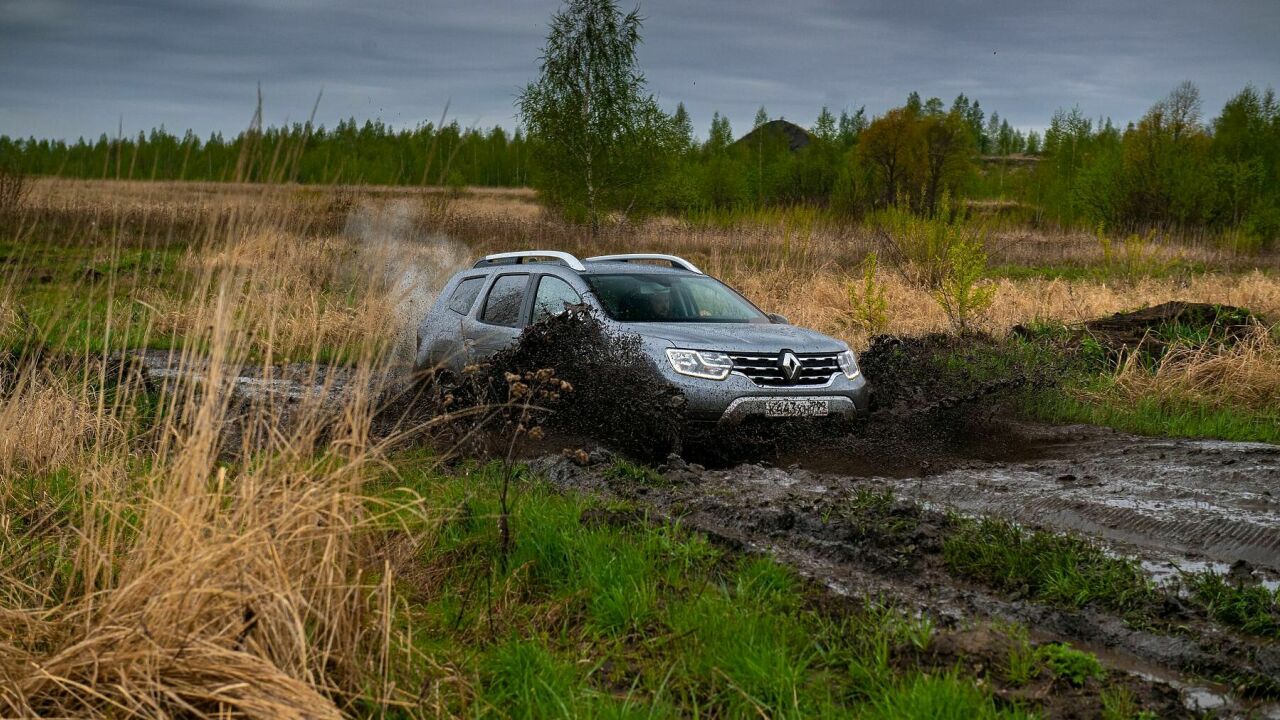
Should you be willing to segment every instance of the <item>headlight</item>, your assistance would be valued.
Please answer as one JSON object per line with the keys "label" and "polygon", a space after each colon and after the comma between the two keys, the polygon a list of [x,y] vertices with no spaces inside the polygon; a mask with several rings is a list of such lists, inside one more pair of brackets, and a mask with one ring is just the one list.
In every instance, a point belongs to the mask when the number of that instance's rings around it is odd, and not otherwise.
{"label": "headlight", "polygon": [[838,354],[837,359],[840,367],[845,376],[850,379],[857,377],[860,373],[854,353],[849,349]]}
{"label": "headlight", "polygon": [[696,377],[715,380],[723,380],[730,374],[733,364],[732,359],[724,353],[678,349],[667,349],[666,354],[674,370],[681,374]]}

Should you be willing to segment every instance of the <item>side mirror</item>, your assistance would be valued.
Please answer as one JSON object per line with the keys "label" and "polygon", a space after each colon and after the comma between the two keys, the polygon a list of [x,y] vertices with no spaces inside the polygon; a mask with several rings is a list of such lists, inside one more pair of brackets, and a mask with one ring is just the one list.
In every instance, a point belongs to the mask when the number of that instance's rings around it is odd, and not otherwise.
{"label": "side mirror", "polygon": [[779,324],[788,325],[790,324],[787,318],[779,314],[769,313],[767,316],[773,324]]}

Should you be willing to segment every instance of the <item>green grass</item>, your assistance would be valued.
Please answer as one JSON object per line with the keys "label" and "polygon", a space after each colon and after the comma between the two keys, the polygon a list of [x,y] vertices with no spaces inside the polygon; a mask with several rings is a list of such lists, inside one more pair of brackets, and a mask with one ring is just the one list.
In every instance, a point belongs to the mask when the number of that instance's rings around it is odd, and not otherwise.
{"label": "green grass", "polygon": [[1157,720],[1157,715],[1150,711],[1140,710],[1132,693],[1126,686],[1118,685],[1104,690],[1100,697],[1102,704],[1102,720]]}
{"label": "green grass", "polygon": [[448,477],[412,468],[428,466],[429,458],[416,456],[397,462],[400,480],[388,479],[380,494],[391,500],[411,491],[453,511],[419,561],[433,580],[405,609],[405,621],[412,620],[417,646],[436,666],[454,668],[466,682],[441,685],[451,712],[484,717],[548,718],[771,717],[1023,717],[1018,710],[998,701],[971,676],[960,671],[928,676],[893,664],[897,647],[927,648],[935,631],[930,622],[875,605],[833,618],[813,605],[806,585],[790,570],[766,558],[725,554],[698,535],[671,525],[582,523],[582,513],[598,504],[580,496],[561,494],[536,479],[524,478],[517,485],[512,518],[513,544],[505,560],[498,551],[496,529],[498,466],[482,466]]}
{"label": "green grass", "polygon": [[1082,686],[1090,679],[1102,680],[1107,675],[1097,657],[1091,653],[1078,650],[1065,643],[1050,643],[1037,649],[1036,653],[1037,657],[1054,677],[1064,679],[1076,686]]}
{"label": "green grass", "polygon": [[948,567],[956,573],[975,578],[1007,592],[1021,593],[1039,601],[1066,607],[1078,608],[1094,603],[1120,613],[1141,613],[1155,601],[1158,591],[1134,561],[1109,555],[1099,546],[1081,537],[1041,531],[1030,531],[1006,520],[997,518],[970,519],[954,518],[953,531],[944,541],[943,554]]}
{"label": "green grass", "polygon": [[665,483],[662,475],[652,468],[632,462],[622,458],[615,458],[604,473],[605,478],[615,482],[648,486],[659,486]]}
{"label": "green grass", "polygon": [[[1135,434],[1162,437],[1208,438],[1232,441],[1280,443],[1280,411],[1268,413],[1236,408],[1217,408],[1188,400],[1169,401],[1147,398],[1132,402],[1102,397],[1083,399],[1072,392],[1072,385],[1032,396],[1023,406],[1024,411],[1036,419],[1059,423],[1082,423],[1110,427]],[[1089,387],[1100,388],[1109,381],[1105,376],[1087,382]]]}
{"label": "green grass", "polygon": [[1225,577],[1213,572],[1205,572],[1188,576],[1185,581],[1194,602],[1204,608],[1215,620],[1249,633],[1280,640],[1280,589],[1272,590],[1260,585],[1239,585],[1229,583]]}

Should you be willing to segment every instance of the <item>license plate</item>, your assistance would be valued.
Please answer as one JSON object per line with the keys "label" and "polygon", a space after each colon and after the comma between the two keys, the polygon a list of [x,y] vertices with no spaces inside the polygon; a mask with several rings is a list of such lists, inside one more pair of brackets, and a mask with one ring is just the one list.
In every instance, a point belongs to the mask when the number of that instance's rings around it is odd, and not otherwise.
{"label": "license plate", "polygon": [[765,402],[765,416],[770,417],[825,417],[829,411],[829,404],[827,400],[797,400],[781,399],[779,400],[769,400]]}

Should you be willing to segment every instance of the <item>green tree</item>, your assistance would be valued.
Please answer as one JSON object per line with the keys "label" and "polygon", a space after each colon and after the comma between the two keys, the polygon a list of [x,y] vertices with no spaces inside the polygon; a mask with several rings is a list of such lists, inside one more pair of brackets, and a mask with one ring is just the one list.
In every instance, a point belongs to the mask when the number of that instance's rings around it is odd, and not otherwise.
{"label": "green tree", "polygon": [[685,155],[693,149],[694,145],[693,128],[692,121],[683,103],[678,103],[676,110],[672,117],[672,131],[681,156]]}
{"label": "green tree", "polygon": [[919,115],[922,111],[923,107],[923,103],[919,94],[917,91],[912,91],[909,95],[905,107],[906,111],[910,114],[915,115]]}
{"label": "green tree", "polygon": [[723,154],[734,141],[729,118],[714,112],[705,148],[707,155],[716,155]]}
{"label": "green tree", "polygon": [[892,206],[897,202],[900,194],[910,195],[908,181],[917,169],[920,158],[919,130],[915,114],[907,107],[893,109],[871,123],[861,137],[857,147],[858,157],[872,169],[883,205]]}
{"label": "green tree", "polygon": [[652,95],[645,92],[645,80],[637,66],[636,49],[640,41],[641,19],[637,10],[624,15],[613,0],[568,0],[553,17],[541,57],[540,78],[526,87],[517,101],[522,123],[534,141],[535,184],[548,200],[574,216],[585,216],[594,236],[599,232],[601,212],[612,207],[626,207],[667,169],[661,157],[671,149],[672,135],[670,119],[659,110]]}
{"label": "green tree", "polygon": [[813,134],[818,140],[829,143],[836,141],[837,133],[836,119],[827,106],[823,106],[812,129]]}
{"label": "green tree", "polygon": [[925,159],[924,211],[930,213],[935,211],[941,193],[945,191],[954,196],[958,191],[960,185],[972,171],[972,142],[970,134],[961,114],[954,110],[944,115],[932,115],[924,117],[922,130]]}
{"label": "green tree", "polygon": [[841,145],[846,148],[852,147],[856,143],[859,136],[867,127],[867,122],[864,105],[851,117],[846,111],[842,111],[838,123],[838,135]]}
{"label": "green tree", "polygon": [[1025,145],[1025,152],[1032,155],[1037,155],[1040,151],[1040,135],[1034,130],[1032,130],[1027,133]]}

